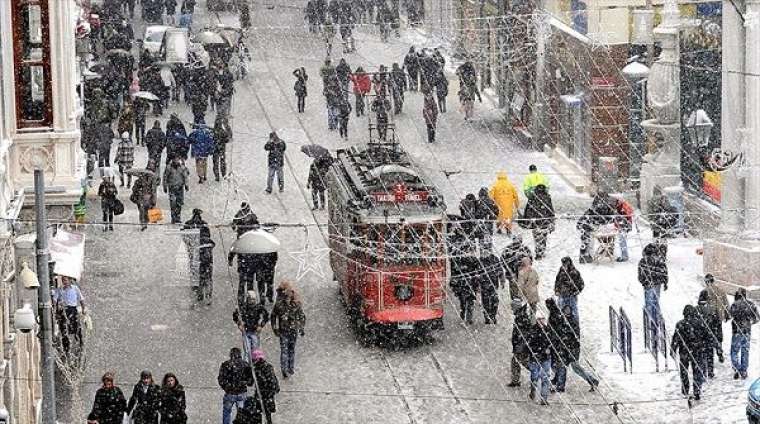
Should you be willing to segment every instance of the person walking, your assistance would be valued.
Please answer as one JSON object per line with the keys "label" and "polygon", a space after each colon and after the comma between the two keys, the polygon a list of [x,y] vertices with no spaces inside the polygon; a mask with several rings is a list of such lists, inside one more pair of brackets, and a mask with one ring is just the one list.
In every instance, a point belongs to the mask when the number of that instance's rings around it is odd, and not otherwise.
{"label": "person walking", "polygon": [[98,158],[98,167],[111,167],[110,157],[111,147],[113,142],[114,136],[110,123],[98,123],[96,126],[97,148]]}
{"label": "person walking", "polygon": [[547,239],[548,235],[554,231],[555,221],[555,215],[551,197],[548,192],[545,186],[539,184],[528,199],[523,215],[523,220],[527,222],[528,227],[532,230],[535,246],[535,259],[539,260],[543,258],[545,254]]}
{"label": "person walking", "polygon": [[418,84],[419,80],[419,69],[420,67],[418,57],[415,51],[414,47],[410,47],[409,51],[404,58],[403,64],[408,74],[409,80],[409,87],[410,91],[417,91]]}
{"label": "person walking", "polygon": [[579,315],[577,301],[577,296],[584,290],[585,283],[580,272],[574,265],[571,258],[567,256],[562,258],[560,267],[555,278],[554,292],[557,297],[557,304],[560,309],[564,309],[565,306],[569,306],[576,321],[579,321]]}
{"label": "person walking", "polygon": [[499,209],[497,220],[497,232],[501,235],[503,229],[507,234],[511,234],[512,219],[515,213],[519,208],[519,199],[514,185],[510,182],[506,172],[501,171],[497,175],[497,179],[491,187],[489,191],[489,197],[494,200]]}
{"label": "person walking", "polygon": [[[166,148],[166,136],[162,130],[160,120],[155,120],[152,128],[147,133],[145,137],[145,141],[148,153],[148,159],[151,160],[158,165],[160,164],[164,149]],[[156,169],[158,171],[160,167]]]}
{"label": "person walking", "polygon": [[332,52],[333,42],[336,34],[336,30],[334,25],[332,19],[328,17],[325,20],[322,26],[322,33],[323,39],[326,45],[326,57],[330,57]]}
{"label": "person walking", "polygon": [[478,275],[479,281],[478,285],[480,289],[482,306],[483,306],[484,322],[487,326],[491,324],[496,325],[497,321],[499,302],[498,290],[500,283],[504,278],[504,273],[498,257],[492,253],[482,258],[482,272]]}
{"label": "person walking", "polygon": [[166,17],[166,23],[171,26],[174,26],[176,21],[175,17],[177,4],[177,0],[164,0]]}
{"label": "person walking", "polygon": [[620,255],[616,259],[617,262],[627,262],[629,258],[627,240],[627,233],[631,231],[633,224],[633,217],[634,209],[628,202],[621,198],[613,198],[615,203],[615,209],[617,213],[614,220],[615,227],[617,231],[617,238],[620,249]]}
{"label": "person walking", "polygon": [[389,121],[388,112],[391,108],[390,101],[386,99],[384,95],[378,94],[371,104],[371,111],[375,112],[375,124],[379,140],[386,141],[387,131]]}
{"label": "person walking", "polygon": [[222,424],[232,424],[231,417],[233,406],[239,411],[243,406],[247,393],[247,387],[254,384],[252,369],[248,362],[242,359],[240,348],[234,347],[230,349],[229,360],[223,362],[220,367],[217,378],[218,385],[224,390],[222,413]]}
{"label": "person walking", "polygon": [[594,391],[598,385],[599,380],[579,364],[581,347],[580,342],[580,330],[579,323],[573,314],[572,309],[568,304],[560,308],[552,297],[545,301],[549,314],[548,324],[549,330],[549,338],[552,346],[551,359],[554,376],[551,382],[553,387],[552,391],[564,393],[566,384],[567,368],[569,367],[580,377],[590,385],[590,391]]}
{"label": "person walking", "polygon": [[304,336],[304,330],[306,318],[302,306],[300,299],[292,286],[289,282],[283,281],[278,289],[278,296],[271,315],[271,322],[272,328],[275,334],[280,340],[280,346],[281,350],[280,361],[282,376],[286,379],[294,374],[295,360],[295,349],[298,336]]}
{"label": "person walking", "polygon": [[212,167],[216,182],[218,182],[226,176],[227,174],[226,147],[228,143],[232,141],[232,130],[227,117],[222,115],[218,114],[216,118],[213,132],[214,140],[214,147],[212,155]]}
{"label": "person walking", "polygon": [[103,231],[113,231],[113,224],[114,212],[118,199],[117,200],[118,190],[111,177],[104,177],[98,189],[98,195],[101,200],[101,206],[103,218]]}
{"label": "person walking", "polygon": [[265,419],[267,424],[272,424],[272,419],[271,415],[276,412],[276,405],[275,398],[276,394],[280,392],[280,386],[272,365],[265,360],[264,351],[257,349],[252,352],[253,366],[253,371],[258,392],[262,400]]}
{"label": "person walking", "polygon": [[449,83],[443,71],[441,70],[435,79],[435,85],[436,95],[440,112],[442,113],[446,113],[446,100],[448,93],[448,87]]}
{"label": "person walking", "polygon": [[53,291],[53,302],[58,320],[59,327],[62,331],[62,345],[64,352],[69,352],[70,344],[70,340],[69,335],[72,335],[79,344],[80,350],[84,342],[82,335],[82,328],[79,317],[80,315],[78,307],[82,307],[82,314],[86,313],[85,312],[84,298],[78,285],[72,284],[69,277],[61,276],[61,280],[62,288]]}
{"label": "person walking", "polygon": [[349,101],[342,96],[338,108],[338,114],[339,136],[346,139],[348,138],[348,127],[349,121],[351,114],[352,109]]}
{"label": "person walking", "polygon": [[311,189],[313,204],[312,210],[325,209],[325,192],[326,188],[325,179],[325,174],[322,168],[319,167],[316,160],[311,163],[307,183],[306,189]]}
{"label": "person walking", "polygon": [[307,86],[308,76],[305,70],[306,69],[302,67],[293,71],[293,75],[295,76],[296,80],[294,84],[294,88],[295,94],[297,98],[297,105],[298,113],[304,113],[305,109],[305,100],[307,96]]}
{"label": "person walking", "polygon": [[171,224],[177,224],[181,223],[181,212],[184,201],[184,193],[189,190],[189,171],[181,161],[179,157],[174,157],[169,166],[166,167],[163,177],[163,191],[169,195],[171,219]]}
{"label": "person walking", "polygon": [[239,210],[238,210],[233,218],[231,228],[236,232],[237,238],[239,238],[248,231],[258,228],[259,224],[258,218],[251,208],[249,203],[243,201]]}
{"label": "person walking", "polygon": [[523,182],[523,192],[528,199],[532,194],[534,189],[539,185],[543,185],[547,190],[550,188],[549,182],[545,175],[539,172],[536,165],[532,164],[529,167],[529,174],[525,178]]}
{"label": "person walking", "polygon": [[505,270],[506,276],[509,283],[509,292],[512,299],[520,298],[517,282],[519,271],[523,258],[532,258],[532,254],[529,248],[523,244],[522,236],[519,234],[513,234],[511,243],[500,253],[502,263]]}
{"label": "person walking", "polygon": [[179,382],[175,374],[171,373],[166,373],[163,379],[160,394],[160,406],[159,410],[161,418],[161,424],[187,424],[186,403],[186,398],[184,388]]}
{"label": "person walking", "polygon": [[494,223],[498,215],[498,207],[494,201],[489,196],[489,191],[487,187],[481,187],[478,193],[477,203],[475,211],[475,215],[479,228],[481,228],[484,235],[487,235],[488,239],[488,246],[491,246],[491,239],[493,235]]}
{"label": "person walking", "polygon": [[[124,176],[126,172],[134,166],[134,146],[128,132],[122,133],[120,141],[117,147],[115,161],[118,167],[120,175],[120,186],[124,188]],[[127,188],[131,188],[132,174],[127,174]]]}
{"label": "person walking", "polygon": [[699,320],[706,328],[706,338],[703,342],[704,346],[704,362],[705,368],[704,373],[704,377],[714,379],[714,360],[715,352],[717,352],[720,364],[724,362],[721,345],[723,340],[722,322],[718,316],[717,312],[710,306],[707,292],[704,290],[699,293],[696,310]]}
{"label": "person walking", "polygon": [[146,125],[147,115],[150,107],[146,100],[140,98],[134,99],[135,121],[135,128],[134,133],[136,137],[136,145],[144,145],[145,141],[146,129],[145,131]]}
{"label": "person walking", "polygon": [[335,74],[337,78],[339,84],[340,90],[340,97],[347,99],[348,97],[350,76],[352,72],[350,65],[346,62],[345,58],[341,58],[338,64],[335,69]]}
{"label": "person walking", "polygon": [[540,279],[538,274],[532,266],[532,259],[528,257],[523,257],[518,272],[517,283],[518,295],[530,306],[531,311],[535,312],[537,304],[540,299],[539,293]]}
{"label": "person walking", "polygon": [[233,320],[244,336],[245,359],[250,362],[252,353],[261,347],[260,333],[269,321],[270,316],[264,305],[258,302],[256,290],[248,290],[246,297],[244,302],[239,303],[239,307],[233,311]]}
{"label": "person walking", "polygon": [[471,326],[474,322],[473,318],[474,312],[474,304],[480,289],[478,285],[479,281],[472,276],[480,269],[478,258],[468,257],[459,257],[451,259],[451,271],[450,286],[453,293],[459,301],[460,311],[460,319],[466,324]]}
{"label": "person walking", "polygon": [[371,81],[369,76],[368,76],[360,65],[350,77],[352,82],[353,90],[355,97],[355,109],[357,117],[365,115],[365,99],[371,88]]}
{"label": "person walking", "polygon": [[167,166],[174,157],[179,157],[183,163],[187,160],[190,147],[188,143],[187,132],[182,122],[176,114],[172,113],[166,124],[166,129],[165,133],[166,139],[166,158]]}
{"label": "person walking", "polygon": [[423,109],[422,113],[426,125],[428,142],[431,143],[435,142],[436,128],[437,124],[438,112],[439,112],[438,107],[431,91],[427,88],[423,89],[424,95]]}
{"label": "person walking", "polygon": [[170,103],[172,91],[173,91],[177,84],[175,80],[174,75],[170,66],[161,66],[159,73],[162,82],[161,89],[158,94],[163,108],[168,108]]}
{"label": "person walking", "polygon": [[683,395],[688,396],[690,391],[688,371],[691,367],[693,380],[693,398],[700,401],[701,393],[701,387],[704,381],[704,373],[706,370],[706,364],[704,360],[704,352],[706,337],[706,330],[698,315],[695,307],[691,305],[686,305],[683,310],[683,319],[676,324],[674,333],[671,344],[671,355],[678,360],[681,383],[681,391]]}
{"label": "person walking", "polygon": [[279,138],[275,131],[269,134],[269,139],[263,148],[268,152],[268,168],[266,193],[271,195],[273,181],[276,175],[278,181],[279,191],[281,194],[284,190],[284,174],[283,170],[284,162],[284,157],[286,148],[286,144],[283,140]]}
{"label": "person walking", "polygon": [[747,298],[747,294],[745,288],[739,288],[735,294],[734,301],[729,310],[729,314],[732,320],[732,334],[730,355],[734,372],[733,379],[746,379],[748,366],[752,325],[758,322],[758,311],[756,305]]}
{"label": "person walking", "polygon": [[512,353],[510,368],[510,382],[506,385],[509,387],[520,387],[521,367],[530,370],[529,365],[530,352],[528,344],[529,336],[532,330],[531,315],[526,304],[519,298],[514,298],[511,303],[511,307],[514,318],[511,337]]}
{"label": "person walking", "polygon": [[403,112],[404,94],[407,87],[406,76],[403,70],[399,67],[398,63],[393,63],[390,75],[391,91],[394,107],[394,114],[398,115]]}
{"label": "person walking", "polygon": [[215,93],[217,117],[228,118],[231,108],[234,92],[234,77],[228,66],[223,63],[217,64],[214,76],[215,85],[216,89]]}
{"label": "person walking", "polygon": [[458,94],[461,106],[464,113],[464,117],[465,121],[469,120],[473,117],[474,111],[474,100],[473,87],[466,85],[461,85]]}
{"label": "person walking", "polygon": [[142,371],[140,377],[140,381],[134,386],[132,394],[128,402],[126,413],[131,416],[135,424],[158,424],[158,416],[160,401],[160,389],[158,385],[154,384],[154,380],[150,371]]}
{"label": "person walking", "polygon": [[136,180],[132,188],[132,193],[129,200],[136,204],[139,214],[139,218],[141,226],[141,231],[147,230],[148,218],[148,210],[156,206],[156,188],[154,174],[141,174]]}
{"label": "person walking", "polygon": [[130,139],[133,132],[135,119],[135,112],[132,100],[127,99],[125,101],[118,119],[117,128],[118,134],[128,133]]}
{"label": "person walking", "polygon": [[551,365],[551,353],[552,349],[547,326],[546,317],[542,311],[537,311],[535,314],[535,322],[530,329],[528,342],[529,352],[529,363],[531,386],[529,398],[535,401],[536,391],[540,393],[540,405],[548,405],[549,380],[549,376]]}
{"label": "person walking", "polygon": [[213,133],[206,124],[202,121],[197,122],[193,125],[195,129],[191,132],[188,138],[191,148],[191,156],[195,158],[196,168],[196,172],[199,178],[199,185],[207,181],[207,170],[208,156],[211,155],[215,148],[215,142]]}
{"label": "person walking", "polygon": [[101,377],[102,386],[96,392],[95,397],[91,411],[87,419],[95,421],[99,424],[122,424],[124,415],[127,411],[127,403],[122,391],[119,387],[115,386],[114,379],[114,374],[111,372],[107,372]]}
{"label": "person walking", "polygon": [[657,331],[660,322],[662,318],[659,301],[661,294],[661,289],[667,292],[668,284],[668,271],[667,266],[655,244],[651,243],[643,249],[643,255],[638,264],[638,279],[644,290],[644,295],[645,309],[651,322],[654,322],[654,331]]}

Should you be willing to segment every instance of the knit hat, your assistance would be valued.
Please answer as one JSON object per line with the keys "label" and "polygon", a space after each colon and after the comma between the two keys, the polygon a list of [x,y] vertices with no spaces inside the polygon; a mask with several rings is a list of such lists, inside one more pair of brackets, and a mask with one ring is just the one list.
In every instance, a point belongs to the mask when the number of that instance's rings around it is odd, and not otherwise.
{"label": "knit hat", "polygon": [[252,359],[255,361],[261,360],[265,359],[265,355],[263,351],[259,349],[255,349],[251,354]]}

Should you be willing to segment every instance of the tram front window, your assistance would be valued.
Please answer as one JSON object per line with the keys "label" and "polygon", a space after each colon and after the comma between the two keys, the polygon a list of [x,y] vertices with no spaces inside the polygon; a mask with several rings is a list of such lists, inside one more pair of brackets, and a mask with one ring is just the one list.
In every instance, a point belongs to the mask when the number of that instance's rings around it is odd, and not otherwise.
{"label": "tram front window", "polygon": [[381,256],[382,260],[388,263],[413,264],[434,259],[443,254],[439,227],[432,224],[389,224],[374,227],[369,236],[369,241],[372,246],[371,250],[373,254]]}

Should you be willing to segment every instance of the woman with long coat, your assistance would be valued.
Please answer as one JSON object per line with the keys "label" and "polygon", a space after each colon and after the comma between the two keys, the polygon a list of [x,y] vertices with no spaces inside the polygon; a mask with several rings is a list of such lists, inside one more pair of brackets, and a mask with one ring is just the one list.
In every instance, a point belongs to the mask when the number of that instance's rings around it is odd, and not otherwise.
{"label": "woman with long coat", "polygon": [[93,406],[88,418],[100,424],[122,424],[124,414],[127,410],[127,405],[126,400],[120,388],[114,385],[114,373],[106,372],[101,379],[103,386],[97,390]]}
{"label": "woman with long coat", "polygon": [[131,417],[135,424],[158,424],[158,414],[160,398],[159,397],[159,387],[154,382],[152,375],[149,371],[142,371],[140,377],[140,381],[134,386],[132,394],[127,405],[127,414],[131,414]]}
{"label": "woman with long coat", "polygon": [[187,422],[186,407],[186,400],[184,388],[178,381],[176,376],[172,373],[166,373],[163,379],[160,395],[160,411],[162,424],[184,424]]}
{"label": "woman with long coat", "polygon": [[489,191],[489,196],[497,204],[499,211],[497,219],[497,232],[500,233],[505,229],[509,234],[511,231],[511,226],[512,218],[519,206],[519,200],[516,188],[510,181],[505,172],[498,172],[496,181],[491,187]]}

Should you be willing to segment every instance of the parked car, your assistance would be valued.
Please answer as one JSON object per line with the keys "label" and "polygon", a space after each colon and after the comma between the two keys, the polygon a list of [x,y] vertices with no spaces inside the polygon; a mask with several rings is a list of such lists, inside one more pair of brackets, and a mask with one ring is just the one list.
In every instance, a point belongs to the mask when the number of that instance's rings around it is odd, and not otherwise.
{"label": "parked car", "polygon": [[748,391],[748,403],[746,408],[746,412],[749,424],[760,424],[760,379],[758,379],[753,382]]}

